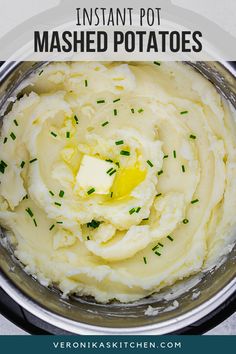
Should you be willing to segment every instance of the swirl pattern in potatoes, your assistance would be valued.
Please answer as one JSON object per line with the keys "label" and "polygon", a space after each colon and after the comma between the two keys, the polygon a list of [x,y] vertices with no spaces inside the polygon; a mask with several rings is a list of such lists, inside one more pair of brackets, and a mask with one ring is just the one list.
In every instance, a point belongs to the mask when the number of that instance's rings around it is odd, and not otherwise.
{"label": "swirl pattern in potatoes", "polygon": [[42,284],[56,284],[64,294],[75,293],[94,296],[98,302],[107,302],[114,298],[122,302],[129,302],[145,297],[181,279],[215,265],[219,258],[228,252],[233,241],[232,231],[235,226],[236,194],[236,131],[233,111],[217,92],[211,83],[188,66],[180,63],[118,63],[76,62],[72,63],[52,63],[31,78],[23,97],[14,103],[10,112],[5,115],[1,132],[0,173],[0,222],[6,228],[8,237],[14,245],[16,257],[24,264],[26,271],[35,276]]}

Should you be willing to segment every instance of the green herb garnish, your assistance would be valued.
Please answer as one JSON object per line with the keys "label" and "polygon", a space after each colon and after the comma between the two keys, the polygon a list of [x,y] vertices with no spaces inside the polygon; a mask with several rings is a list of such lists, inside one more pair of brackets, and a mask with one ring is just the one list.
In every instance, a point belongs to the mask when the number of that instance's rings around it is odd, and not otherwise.
{"label": "green herb garnish", "polygon": [[152,167],[154,166],[152,162],[149,160],[146,161],[149,166]]}
{"label": "green herb garnish", "polygon": [[25,164],[25,161],[22,161],[20,165],[21,168],[23,168]]}
{"label": "green herb garnish", "polygon": [[97,100],[97,104],[105,103],[105,100]]}
{"label": "green herb garnish", "polygon": [[143,260],[145,264],[147,264],[147,260],[146,257],[143,257]]}
{"label": "green herb garnish", "polygon": [[17,127],[18,125],[18,124],[17,120],[14,120],[14,123]]}
{"label": "green herb garnish", "polygon": [[61,197],[63,197],[65,192],[62,190],[60,190],[59,195],[59,197],[63,198]]}
{"label": "green herb garnish", "polygon": [[87,191],[88,196],[89,195],[95,192],[95,188],[91,188],[91,189]]}
{"label": "green herb garnish", "polygon": [[10,137],[13,139],[11,140],[15,140],[16,138],[15,134],[12,132],[11,131]]}
{"label": "green herb garnish", "polygon": [[157,256],[161,256],[161,252],[160,254],[157,250],[155,253]]}
{"label": "green herb garnish", "polygon": [[48,192],[53,196],[54,196],[54,193],[51,191]]}
{"label": "green herb garnish", "polygon": [[29,207],[26,209],[25,210],[29,215],[31,217],[35,216],[34,215],[31,209]]}
{"label": "green herb garnish", "polygon": [[183,165],[180,167],[182,168],[182,172],[185,173],[185,166]]}
{"label": "green herb garnish", "polygon": [[141,207],[137,207],[135,211],[136,213],[140,213],[139,212],[141,209]]}
{"label": "green herb garnish", "polygon": [[168,157],[168,155],[164,155],[163,159],[169,158]]}
{"label": "green herb garnish", "polygon": [[169,234],[167,237],[170,241],[174,241],[174,240]]}
{"label": "green herb garnish", "polygon": [[158,242],[158,245],[162,247],[164,247],[164,245],[162,243]]}
{"label": "green herb garnish", "polygon": [[185,224],[189,223],[189,220],[185,218],[185,220],[184,218],[182,222]]}
{"label": "green herb garnish", "polygon": [[108,174],[113,170],[113,167],[110,168],[110,169],[105,172]]}
{"label": "green herb garnish", "polygon": [[40,76],[43,72],[45,70],[41,70],[38,75]]}
{"label": "green herb garnish", "polygon": [[102,128],[103,127],[107,125],[108,124],[110,123],[107,121],[101,124]]}
{"label": "green herb garnish", "polygon": [[68,132],[70,131],[66,132],[66,138],[70,138],[70,132]]}
{"label": "green herb garnish", "polygon": [[134,108],[131,108],[131,111],[134,115],[135,111]]}
{"label": "green herb garnish", "polygon": [[114,109],[113,112],[114,116],[117,116],[117,109]]}
{"label": "green herb garnish", "polygon": [[0,172],[4,174],[5,173],[5,169],[7,166],[7,164],[2,160],[1,159],[0,166]]}
{"label": "green herb garnish", "polygon": [[192,200],[191,203],[192,204],[199,202],[199,199],[194,199],[196,200]]}
{"label": "green herb garnish", "polygon": [[5,136],[3,143],[4,144],[7,142],[8,138],[6,137]]}
{"label": "green herb garnish", "polygon": [[162,193],[159,193],[155,196],[158,197],[162,195]]}
{"label": "green herb garnish", "polygon": [[51,135],[55,137],[57,137],[57,134],[53,132],[50,132]]}
{"label": "green herb garnish", "polygon": [[131,216],[134,212],[135,214],[135,208],[133,208],[129,210],[129,213]]}
{"label": "green herb garnish", "polygon": [[156,61],[153,62],[153,63],[158,66],[162,65],[161,64],[160,62]]}
{"label": "green herb garnish", "polygon": [[113,100],[113,103],[115,103],[121,100],[120,99],[120,98]]}
{"label": "green herb garnish", "polygon": [[141,107],[138,111],[138,113],[140,113],[144,112],[144,111]]}
{"label": "green herb garnish", "polygon": [[77,125],[79,122],[79,120],[77,116],[75,115],[74,114],[74,119]]}
{"label": "green herb garnish", "polygon": [[87,223],[87,227],[89,227],[94,228],[94,229],[99,227],[102,222],[98,221],[93,219],[92,221]]}
{"label": "green herb garnish", "polygon": [[161,171],[158,171],[157,175],[161,175],[163,172],[163,170],[159,170]]}
{"label": "green herb garnish", "polygon": [[88,87],[88,82],[89,81],[85,80],[85,87]]}
{"label": "green herb garnish", "polygon": [[37,161],[37,158],[35,158],[31,160],[30,159],[29,163],[33,163],[33,162]]}
{"label": "green herb garnish", "polygon": [[176,158],[176,152],[177,151],[173,150],[173,157]]}
{"label": "green herb garnish", "polygon": [[90,238],[91,237],[87,236],[87,240],[90,240]]}
{"label": "green herb garnish", "polygon": [[180,112],[181,115],[187,114],[189,112],[187,110],[185,111]]}
{"label": "green herb garnish", "polygon": [[116,145],[120,145],[124,144],[124,141],[122,140],[117,141],[115,143]]}
{"label": "green herb garnish", "polygon": [[35,219],[33,219],[33,220],[35,227],[37,227],[37,223]]}
{"label": "green herb garnish", "polygon": [[196,139],[196,136],[192,134],[189,136],[189,138],[194,139]]}
{"label": "green herb garnish", "polygon": [[53,223],[49,229],[50,231],[55,227],[55,223],[54,225]]}
{"label": "green herb garnish", "polygon": [[120,155],[126,156],[130,156],[130,152],[126,150],[121,150],[120,153]]}
{"label": "green herb garnish", "polygon": [[54,204],[58,206],[61,206],[61,203],[55,202]]}

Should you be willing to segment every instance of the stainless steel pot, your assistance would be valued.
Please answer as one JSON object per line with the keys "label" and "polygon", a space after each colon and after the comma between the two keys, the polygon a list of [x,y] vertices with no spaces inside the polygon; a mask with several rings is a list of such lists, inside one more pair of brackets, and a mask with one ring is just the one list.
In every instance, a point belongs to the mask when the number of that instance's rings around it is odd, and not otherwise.
{"label": "stainless steel pot", "polygon": [[[213,271],[204,274],[200,282],[194,286],[195,292],[201,292],[197,298],[193,298],[193,290],[189,288],[182,294],[176,296],[179,306],[171,311],[161,311],[155,316],[145,316],[145,311],[150,303],[153,307],[168,308],[173,302],[174,295],[165,298],[161,296],[148,298],[135,304],[120,304],[116,303],[101,305],[88,298],[71,297],[63,300],[57,290],[44,287],[33,278],[24,272],[22,266],[14,257],[11,249],[4,240],[4,230],[2,230],[0,248],[0,286],[19,304],[37,317],[56,327],[73,333],[84,334],[164,334],[178,331],[204,318],[221,306],[235,294],[236,286],[236,246],[230,253],[222,264]],[[19,63],[12,62],[3,64],[0,69],[0,105],[1,115],[9,107],[12,95],[20,89],[22,84],[29,74],[44,63],[23,62]],[[232,63],[206,62],[198,62],[196,63],[188,63],[205,76],[213,83],[224,97],[230,101],[236,110],[236,72]],[[194,276],[191,280],[185,280],[181,283],[194,281]],[[172,294],[174,289],[169,289]]]}

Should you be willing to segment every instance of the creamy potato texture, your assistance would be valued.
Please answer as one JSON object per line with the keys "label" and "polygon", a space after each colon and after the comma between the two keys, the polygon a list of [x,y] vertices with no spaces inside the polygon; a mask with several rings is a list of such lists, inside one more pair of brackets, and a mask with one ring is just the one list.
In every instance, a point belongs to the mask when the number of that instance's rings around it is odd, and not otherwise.
{"label": "creamy potato texture", "polygon": [[232,112],[216,91],[212,84],[188,66],[180,63],[117,63],[75,62],[50,64],[32,77],[23,97],[14,103],[10,112],[5,115],[1,131],[0,174],[0,189],[1,201],[0,222],[8,231],[8,236],[14,244],[16,257],[25,265],[26,271],[35,276],[44,284],[56,284],[64,294],[75,293],[94,296],[98,302],[106,302],[115,298],[122,302],[133,301],[149,295],[176,281],[214,265],[219,257],[227,252],[235,222],[236,198],[236,161],[235,124]]}

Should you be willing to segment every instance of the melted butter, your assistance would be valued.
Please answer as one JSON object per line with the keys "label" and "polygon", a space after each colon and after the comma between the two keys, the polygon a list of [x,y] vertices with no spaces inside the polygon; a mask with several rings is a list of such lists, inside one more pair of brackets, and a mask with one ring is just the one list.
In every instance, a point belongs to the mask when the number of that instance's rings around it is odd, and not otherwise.
{"label": "melted butter", "polygon": [[146,175],[146,170],[142,170],[138,164],[135,164],[134,166],[126,168],[120,168],[117,173],[112,187],[113,197],[113,199],[119,199],[127,197],[131,193],[133,189],[137,186],[145,179]]}

